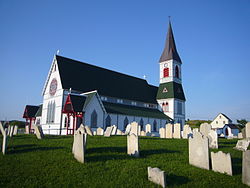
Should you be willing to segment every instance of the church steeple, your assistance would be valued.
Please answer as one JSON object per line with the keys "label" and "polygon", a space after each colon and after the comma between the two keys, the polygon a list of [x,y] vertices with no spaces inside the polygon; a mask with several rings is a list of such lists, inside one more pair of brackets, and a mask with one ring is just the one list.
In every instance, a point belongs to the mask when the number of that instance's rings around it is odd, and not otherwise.
{"label": "church steeple", "polygon": [[159,62],[163,62],[169,60],[175,60],[179,62],[180,64],[181,62],[181,60],[178,54],[176,47],[174,38],[172,29],[170,20],[169,23],[169,24],[167,36],[164,49],[160,58]]}

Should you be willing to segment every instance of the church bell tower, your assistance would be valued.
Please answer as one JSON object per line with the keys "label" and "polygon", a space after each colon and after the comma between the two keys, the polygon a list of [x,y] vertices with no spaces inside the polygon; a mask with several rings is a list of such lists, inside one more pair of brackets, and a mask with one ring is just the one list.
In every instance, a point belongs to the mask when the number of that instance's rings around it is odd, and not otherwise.
{"label": "church bell tower", "polygon": [[171,23],[169,20],[169,24],[168,31],[165,46],[159,61],[160,71],[160,83],[157,94],[157,101],[163,112],[168,116],[174,120],[174,123],[180,123],[184,127],[185,121],[185,101],[186,101],[182,85],[182,81],[181,68],[182,62],[176,48],[175,42],[171,25]]}

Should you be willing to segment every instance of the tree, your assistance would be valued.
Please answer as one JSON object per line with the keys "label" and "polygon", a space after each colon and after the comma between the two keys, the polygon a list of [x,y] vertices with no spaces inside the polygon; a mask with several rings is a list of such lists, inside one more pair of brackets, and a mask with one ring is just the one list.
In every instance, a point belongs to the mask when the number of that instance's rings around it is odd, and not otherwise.
{"label": "tree", "polygon": [[245,126],[247,122],[247,120],[245,119],[240,119],[238,120],[237,121],[238,125],[242,128],[245,127]]}

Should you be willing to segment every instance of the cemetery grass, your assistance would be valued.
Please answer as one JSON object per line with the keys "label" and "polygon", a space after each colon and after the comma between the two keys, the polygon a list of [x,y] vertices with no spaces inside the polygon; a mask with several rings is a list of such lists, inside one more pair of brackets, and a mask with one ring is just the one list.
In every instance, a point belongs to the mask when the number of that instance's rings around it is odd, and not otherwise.
{"label": "cemetery grass", "polygon": [[[7,154],[4,156],[0,153],[0,187],[157,187],[159,186],[147,180],[147,166],[157,167],[166,172],[166,182],[169,187],[247,187],[241,183],[242,152],[233,149],[237,141],[236,139],[229,140],[221,139],[219,141],[220,148],[211,150],[216,151],[220,150],[226,152],[230,152],[233,163],[233,177],[223,174],[214,172],[211,170],[205,170],[189,165],[188,158],[188,140],[184,139],[163,139],[152,137],[140,137],[140,158],[134,158],[127,155],[126,140],[126,136],[113,136],[109,138],[98,136],[88,137],[87,146],[87,151],[84,164],[77,162],[72,155],[72,150],[73,136],[52,136],[46,135],[43,140],[36,139],[35,135],[19,135],[9,139]],[[2,145],[2,136],[0,136],[1,142]]]}

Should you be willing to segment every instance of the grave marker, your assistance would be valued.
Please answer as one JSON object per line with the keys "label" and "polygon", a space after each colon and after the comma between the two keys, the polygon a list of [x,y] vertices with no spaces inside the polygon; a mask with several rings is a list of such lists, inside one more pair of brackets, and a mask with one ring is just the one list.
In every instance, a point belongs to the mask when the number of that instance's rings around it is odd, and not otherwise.
{"label": "grave marker", "polygon": [[231,157],[230,153],[224,153],[221,151],[217,152],[218,153],[211,152],[212,168],[212,170],[216,172],[225,173],[231,176],[232,176],[232,166]]}
{"label": "grave marker", "polygon": [[218,149],[218,136],[216,131],[212,130],[211,129],[208,135],[209,143],[209,148],[216,149]]}
{"label": "grave marker", "polygon": [[242,183],[246,184],[246,185],[250,186],[250,150],[246,150],[248,151],[243,152],[242,165]]}
{"label": "grave marker", "polygon": [[173,138],[173,125],[169,123],[168,125],[167,123],[165,127],[167,128],[165,128],[166,130],[166,138]]}
{"label": "grave marker", "polygon": [[177,124],[174,124],[174,129],[173,138],[181,138],[181,125],[179,123],[175,123]]}
{"label": "grave marker", "polygon": [[159,168],[154,168],[148,167],[148,180],[153,182],[157,184],[162,186],[164,188],[166,187],[166,179],[165,172],[160,170]]}
{"label": "grave marker", "polygon": [[139,157],[139,143],[138,136],[132,133],[133,134],[127,135],[127,154],[132,156],[135,157]]}

